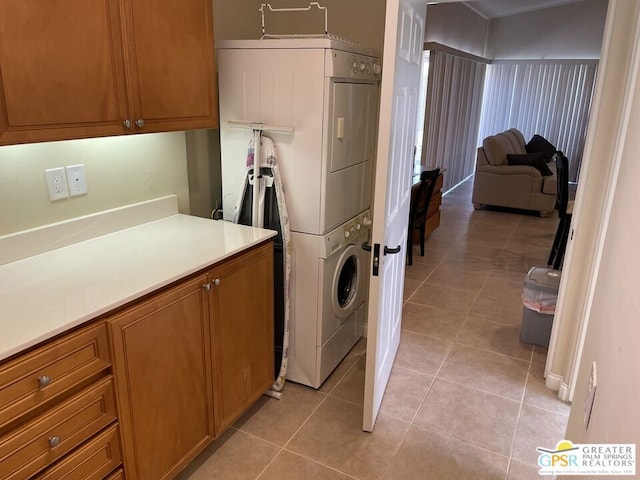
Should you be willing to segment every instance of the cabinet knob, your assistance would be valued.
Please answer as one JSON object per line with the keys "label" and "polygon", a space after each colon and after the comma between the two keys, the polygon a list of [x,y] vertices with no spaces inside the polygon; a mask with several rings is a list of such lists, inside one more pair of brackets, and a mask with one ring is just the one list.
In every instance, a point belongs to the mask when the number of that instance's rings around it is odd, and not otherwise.
{"label": "cabinet knob", "polygon": [[219,278],[217,278],[213,280],[214,285],[218,286],[220,283],[221,282]]}
{"label": "cabinet knob", "polygon": [[132,124],[130,119],[127,119],[123,121],[123,125],[125,128],[126,129],[131,129]]}
{"label": "cabinet knob", "polygon": [[135,121],[135,123],[136,127],[141,128],[143,128],[145,124],[144,120],[143,119],[139,119]]}
{"label": "cabinet knob", "polygon": [[205,284],[204,283],[203,287],[206,291],[210,291],[211,289],[211,284],[209,283]]}
{"label": "cabinet knob", "polygon": [[51,436],[48,441],[50,448],[53,448],[59,445],[61,440],[60,441],[60,437],[56,436]]}
{"label": "cabinet knob", "polygon": [[40,388],[42,388],[48,386],[51,382],[51,377],[46,375],[41,375],[43,376],[38,377],[38,383]]}

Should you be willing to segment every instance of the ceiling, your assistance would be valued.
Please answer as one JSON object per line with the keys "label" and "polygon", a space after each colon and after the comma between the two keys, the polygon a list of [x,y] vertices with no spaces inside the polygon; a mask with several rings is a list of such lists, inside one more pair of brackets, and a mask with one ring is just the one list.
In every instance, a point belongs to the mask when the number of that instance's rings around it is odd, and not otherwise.
{"label": "ceiling", "polygon": [[462,2],[468,7],[484,17],[490,19],[504,17],[533,11],[577,2],[582,0],[538,0],[534,1],[530,0],[475,0]]}

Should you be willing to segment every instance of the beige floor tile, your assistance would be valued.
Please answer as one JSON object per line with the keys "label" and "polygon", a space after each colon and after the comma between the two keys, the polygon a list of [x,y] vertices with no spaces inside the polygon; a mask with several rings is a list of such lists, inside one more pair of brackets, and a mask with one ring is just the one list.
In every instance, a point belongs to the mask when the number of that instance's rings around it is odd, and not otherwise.
{"label": "beige floor tile", "polygon": [[547,348],[542,347],[535,345],[534,346],[534,351],[532,359],[533,363],[545,365],[546,364],[547,356]]}
{"label": "beige floor tile", "polygon": [[504,455],[509,456],[516,428],[520,406],[519,402],[440,379],[436,379],[420,409],[415,419],[414,424],[452,436],[459,439]]}
{"label": "beige floor tile", "polygon": [[406,265],[405,270],[405,279],[410,279],[414,280],[423,281],[430,276],[437,266],[439,262],[435,261],[427,262],[422,262],[418,263],[416,260],[416,256],[414,251],[413,265]]}
{"label": "beige floor tile", "polygon": [[476,299],[477,294],[468,292],[463,290],[459,290],[447,286],[428,284],[424,283],[416,292],[410,300],[414,303],[440,308],[464,314],[468,314]]}
{"label": "beige floor tile", "polygon": [[535,480],[533,479],[550,480],[555,479],[555,477],[547,476],[541,477],[538,473],[540,467],[536,464],[529,464],[512,459],[509,469],[507,480]]}
{"label": "beige floor tile", "polygon": [[278,453],[280,449],[276,446],[234,429],[230,429],[203,452],[178,476],[175,480],[209,480],[215,478],[241,480],[254,480]]}
{"label": "beige floor tile", "polygon": [[507,470],[508,458],[498,454],[416,426],[412,426],[398,452],[389,466],[384,478],[391,480],[504,480]]}
{"label": "beige floor tile", "polygon": [[451,343],[431,337],[404,330],[401,332],[401,340],[394,364],[396,366],[405,368],[428,375],[435,375],[440,367],[448,352],[451,347]]}
{"label": "beige floor tile", "polygon": [[409,427],[407,423],[382,415],[378,416],[374,432],[362,432],[363,407],[329,397],[295,436],[287,447],[288,450],[360,479],[379,479],[382,475]]}
{"label": "beige floor tile", "polygon": [[515,400],[520,401],[524,391],[528,368],[527,362],[511,357],[456,344],[448,356],[438,375],[439,378],[447,379],[461,384],[470,386]]}
{"label": "beige floor tile", "polygon": [[532,364],[526,386],[524,401],[525,404],[541,408],[565,415],[568,415],[570,410],[570,404],[564,402],[558,398],[557,393],[546,387],[544,376],[544,364]]}
{"label": "beige floor tile", "polygon": [[498,275],[492,274],[489,275],[481,292],[481,295],[496,298],[503,297],[520,298],[523,290],[524,275],[520,276],[519,273],[516,278],[510,275]]}
{"label": "beige floor tile", "polygon": [[264,396],[259,399],[254,406],[237,421],[234,426],[241,430],[283,447],[287,442],[325,397],[325,395],[311,388],[287,381],[280,400]]}
{"label": "beige floor tile", "polygon": [[494,233],[470,230],[462,240],[462,241],[473,244],[499,248],[504,248],[508,241],[511,235],[510,233],[498,232],[494,232]]}
{"label": "beige floor tile", "polygon": [[431,336],[448,341],[453,341],[455,338],[459,329],[465,321],[465,315],[447,310],[416,304],[409,301],[403,306],[402,329]]}
{"label": "beige floor tile", "polygon": [[319,389],[320,392],[325,393],[329,393],[339,382],[344,376],[364,353],[366,349],[366,338],[362,337],[359,341],[351,350],[324,382]]}
{"label": "beige floor tile", "polygon": [[464,324],[459,331],[455,342],[480,349],[487,350],[515,357],[527,361],[531,360],[532,346],[521,342],[519,338],[520,331],[520,327],[495,323],[486,319],[476,317],[469,315]]}
{"label": "beige floor tile", "polygon": [[421,403],[433,381],[433,377],[396,366],[394,366],[390,376],[380,409],[380,413],[407,422],[411,422],[417,411]]}
{"label": "beige floor tile", "polygon": [[445,259],[441,262],[441,266],[462,267],[469,269],[473,269],[478,273],[489,274],[492,269],[496,259],[501,253],[503,249],[478,245],[470,245],[465,242],[458,242],[451,250]]}
{"label": "beige floor tile", "polygon": [[403,296],[403,300],[406,301],[415,293],[418,288],[422,283],[422,281],[408,278],[405,278]]}
{"label": "beige floor tile", "polygon": [[523,306],[520,296],[516,298],[503,296],[501,297],[491,297],[486,294],[479,294],[468,314],[477,317],[482,317],[492,322],[515,326],[522,326]]}
{"label": "beige floor tile", "polygon": [[330,393],[330,396],[354,403],[359,405],[363,405],[364,399],[364,384],[365,378],[366,356],[362,355],[353,366]]}
{"label": "beige floor tile", "polygon": [[436,268],[426,280],[426,284],[443,286],[447,286],[476,295],[481,291],[488,277],[488,271],[481,269],[473,269],[468,265],[463,268],[459,268],[451,265],[443,264]]}
{"label": "beige floor tile", "polygon": [[327,467],[284,450],[273,462],[257,480],[347,480],[351,478]]}
{"label": "beige floor tile", "polygon": [[549,448],[553,450],[559,441],[565,439],[566,428],[568,417],[562,414],[554,413],[531,406],[527,405],[523,405],[517,430],[513,453],[512,454],[513,458],[524,462],[533,464],[537,463],[539,454],[536,450],[537,447]]}

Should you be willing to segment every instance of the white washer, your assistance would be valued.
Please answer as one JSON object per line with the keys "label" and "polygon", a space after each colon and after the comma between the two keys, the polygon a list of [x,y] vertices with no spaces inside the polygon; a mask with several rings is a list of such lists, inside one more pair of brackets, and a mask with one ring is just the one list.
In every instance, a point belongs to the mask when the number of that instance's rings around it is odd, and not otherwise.
{"label": "white washer", "polygon": [[276,144],[292,231],[323,235],[370,207],[376,124],[378,89],[381,67],[375,51],[338,40],[326,38],[298,38],[292,39],[239,40],[219,42],[218,57],[224,218],[231,220],[246,176],[245,162],[251,131],[229,128],[227,121],[251,122],[294,127],[293,134],[264,133],[273,138]]}
{"label": "white washer", "polygon": [[361,247],[369,238],[369,227],[371,222],[368,210],[323,236],[292,232],[293,261],[292,290],[292,309],[295,320],[290,328],[289,359],[287,378],[293,381],[318,388],[360,338],[366,310],[365,301],[368,284],[369,253]]}

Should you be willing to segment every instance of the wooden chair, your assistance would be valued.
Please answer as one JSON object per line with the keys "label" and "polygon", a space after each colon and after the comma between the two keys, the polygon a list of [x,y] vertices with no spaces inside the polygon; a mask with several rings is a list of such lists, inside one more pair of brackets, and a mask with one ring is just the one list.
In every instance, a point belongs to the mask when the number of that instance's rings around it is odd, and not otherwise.
{"label": "wooden chair", "polygon": [[574,202],[569,200],[568,177],[569,167],[567,158],[562,152],[558,152],[555,157],[556,161],[557,179],[557,190],[556,207],[558,211],[559,223],[549,257],[547,264],[549,266],[553,265],[554,270],[560,269],[562,264],[570,231],[570,227]]}
{"label": "wooden chair", "polygon": [[434,190],[437,179],[440,173],[440,168],[421,172],[420,182],[412,186],[407,241],[407,264],[412,266],[412,256],[413,252],[412,243],[412,236],[414,229],[418,229],[420,233],[420,255],[424,257],[425,229],[430,200]]}

